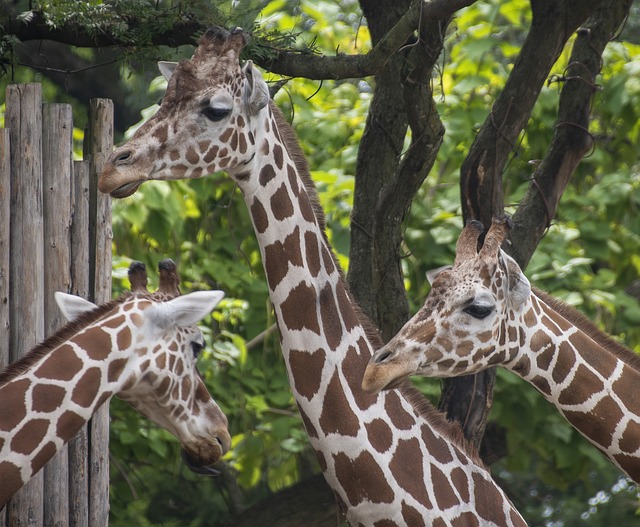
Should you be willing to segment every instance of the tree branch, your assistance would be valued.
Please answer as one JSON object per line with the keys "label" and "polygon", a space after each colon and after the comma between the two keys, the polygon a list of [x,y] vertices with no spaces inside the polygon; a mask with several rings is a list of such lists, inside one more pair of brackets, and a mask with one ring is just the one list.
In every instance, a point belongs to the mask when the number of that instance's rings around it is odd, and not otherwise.
{"label": "tree branch", "polygon": [[630,9],[631,0],[625,0],[601,7],[578,32],[567,69],[561,81],[565,83],[560,96],[558,118],[549,150],[532,177],[532,182],[513,217],[514,227],[511,234],[512,254],[523,267],[527,264],[537,245],[554,217],[558,203],[577,165],[593,146],[593,139],[588,130],[592,100],[597,87],[596,78],[601,68],[603,50],[624,21]]}
{"label": "tree branch", "polygon": [[[316,55],[310,52],[292,51],[276,51],[266,42],[256,38],[256,46],[267,52],[268,59],[263,52],[250,56],[257,64],[271,72],[293,77],[301,77],[318,80],[331,79],[360,78],[378,73],[384,68],[390,57],[406,44],[407,40],[423,21],[449,18],[458,10],[472,4],[478,0],[413,0],[409,8],[383,38],[366,55],[350,55],[342,54],[334,56]],[[91,48],[115,46],[129,48],[141,45],[131,36],[120,37],[115,34],[112,27],[106,25],[97,29],[89,29],[85,26],[70,22],[55,28],[47,25],[42,12],[32,11],[29,19],[19,18],[15,13],[4,16],[0,23],[4,28],[7,35],[12,35],[21,41],[36,40],[51,40],[74,46]],[[198,36],[207,29],[207,23],[198,19],[181,17],[172,22],[170,29],[151,35],[145,46],[164,46],[196,45]],[[143,24],[143,20],[128,15],[126,22],[129,29],[133,31]]]}

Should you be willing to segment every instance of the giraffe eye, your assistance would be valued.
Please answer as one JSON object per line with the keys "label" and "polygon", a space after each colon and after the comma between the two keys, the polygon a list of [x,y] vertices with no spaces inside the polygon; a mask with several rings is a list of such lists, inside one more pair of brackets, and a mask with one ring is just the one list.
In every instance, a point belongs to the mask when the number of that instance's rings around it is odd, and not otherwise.
{"label": "giraffe eye", "polygon": [[198,358],[199,355],[204,348],[204,343],[203,343],[196,341],[192,341],[191,344],[192,350],[195,358]]}
{"label": "giraffe eye", "polygon": [[478,319],[484,319],[493,312],[494,308],[493,306],[487,305],[475,304],[471,304],[463,309],[464,312]]}
{"label": "giraffe eye", "polygon": [[210,120],[210,121],[217,122],[221,121],[231,113],[231,110],[226,108],[219,108],[208,106],[202,109],[202,114]]}

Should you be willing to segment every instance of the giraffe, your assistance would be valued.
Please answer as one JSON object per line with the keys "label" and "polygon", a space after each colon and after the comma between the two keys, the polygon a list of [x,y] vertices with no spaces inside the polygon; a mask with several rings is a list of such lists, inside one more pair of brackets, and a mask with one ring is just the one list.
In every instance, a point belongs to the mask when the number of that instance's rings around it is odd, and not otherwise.
{"label": "giraffe", "polygon": [[[224,296],[221,291],[201,291],[173,298],[175,290],[161,288],[154,295],[146,292],[146,273],[141,263],[130,268],[133,293],[99,306],[78,297],[59,292],[54,296],[62,312],[70,322],[0,374],[0,400],[2,404],[0,415],[0,509],[91,417],[98,407],[116,395],[129,403],[141,413],[176,436],[182,445],[182,456],[187,466],[197,473],[215,475],[216,471],[211,466],[229,449],[230,441],[226,418],[207,390],[196,369],[195,360],[203,345],[202,335],[194,324],[210,312]],[[173,265],[165,261],[161,266],[161,282],[167,282]]]}
{"label": "giraffe", "polygon": [[168,88],[157,113],[109,157],[99,180],[99,189],[117,198],[132,195],[145,180],[193,178],[224,169],[239,186],[251,215],[261,252],[290,383],[305,428],[325,477],[349,523],[354,527],[475,525],[516,526],[527,525],[455,428],[407,384],[396,390],[372,396],[363,392],[360,385],[364,369],[380,339],[353,302],[324,231],[324,218],[305,158],[292,130],[269,97],[265,81],[249,60],[240,68],[239,55],[246,42],[242,31],[212,28],[203,35],[192,59],[176,64],[160,63],[160,69],[168,79]]}
{"label": "giraffe", "polygon": [[532,384],[582,434],[633,480],[640,483],[640,401],[636,387],[640,386],[640,357],[602,333],[581,313],[531,285],[515,261],[501,250],[500,246],[511,226],[507,218],[493,221],[481,249],[477,252],[477,242],[484,229],[479,222],[469,222],[459,237],[454,266],[437,274],[424,305],[399,333],[373,356],[363,378],[363,388],[372,394],[411,374],[439,377],[448,377],[474,373],[499,363]]}

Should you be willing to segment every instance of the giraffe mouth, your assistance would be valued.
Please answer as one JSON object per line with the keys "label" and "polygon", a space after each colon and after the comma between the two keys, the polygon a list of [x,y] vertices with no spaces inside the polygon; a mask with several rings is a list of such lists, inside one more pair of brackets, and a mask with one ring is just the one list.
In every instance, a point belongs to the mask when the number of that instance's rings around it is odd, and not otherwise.
{"label": "giraffe mouth", "polygon": [[136,181],[127,183],[117,188],[109,193],[111,197],[120,199],[128,197],[134,194],[142,183],[142,181]]}
{"label": "giraffe mouth", "polygon": [[182,449],[181,452],[181,456],[184,462],[189,469],[193,472],[197,474],[212,477],[218,476],[222,473],[212,467],[203,465],[190,454],[186,450]]}

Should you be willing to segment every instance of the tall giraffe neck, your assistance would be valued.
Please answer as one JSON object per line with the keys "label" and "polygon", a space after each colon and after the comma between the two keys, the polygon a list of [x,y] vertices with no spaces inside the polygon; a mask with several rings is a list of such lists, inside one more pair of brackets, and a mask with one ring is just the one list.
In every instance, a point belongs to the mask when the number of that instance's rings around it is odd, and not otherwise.
{"label": "tall giraffe neck", "polygon": [[230,442],[226,418],[208,392],[195,367],[195,351],[202,347],[202,335],[194,324],[211,311],[224,295],[218,291],[201,291],[160,301],[170,294],[162,288],[155,296],[140,292],[97,307],[76,297],[60,294],[56,297],[65,315],[74,320],[0,374],[0,400],[2,404],[0,415],[0,507],[50,459],[90,418],[100,405],[114,395],[120,396],[144,415],[176,436],[183,448],[183,457],[188,467],[199,473],[216,473],[207,468],[227,450]]}
{"label": "tall giraffe neck", "polygon": [[[73,328],[71,337],[56,335],[43,343],[0,375],[0,397],[3,407],[0,417],[0,504],[4,503],[50,459],[87,422],[98,407],[121,388],[123,370],[130,341],[125,347],[126,335],[117,336],[118,328],[125,323],[125,315],[119,314],[102,323],[104,330],[91,323],[77,333]],[[116,303],[109,303],[90,314],[95,321],[113,311]],[[105,339],[111,339],[111,332],[123,347],[109,354],[112,345],[105,346]],[[81,327],[84,324],[74,324],[70,328]]]}
{"label": "tall giraffe neck", "polygon": [[466,453],[462,441],[436,412],[407,387],[372,396],[361,390],[362,375],[372,352],[372,333],[366,330],[358,310],[350,298],[341,273],[324,233],[322,212],[315,206],[315,190],[308,184],[297,142],[282,140],[293,136],[277,109],[271,108],[256,135],[257,154],[253,161],[260,185],[243,185],[243,180],[252,181],[248,176],[237,176],[254,223],[280,332],[282,348],[293,392],[309,437],[325,476],[352,525],[449,525],[458,521],[478,522],[482,525],[525,525],[521,518],[485,469]]}
{"label": "tall giraffe neck", "polygon": [[636,391],[640,383],[640,358],[602,334],[583,316],[534,287],[530,308],[521,315],[518,326],[527,339],[526,346],[518,345],[519,351],[506,366],[534,385],[567,419],[573,426],[634,480],[640,482],[640,399]]}

